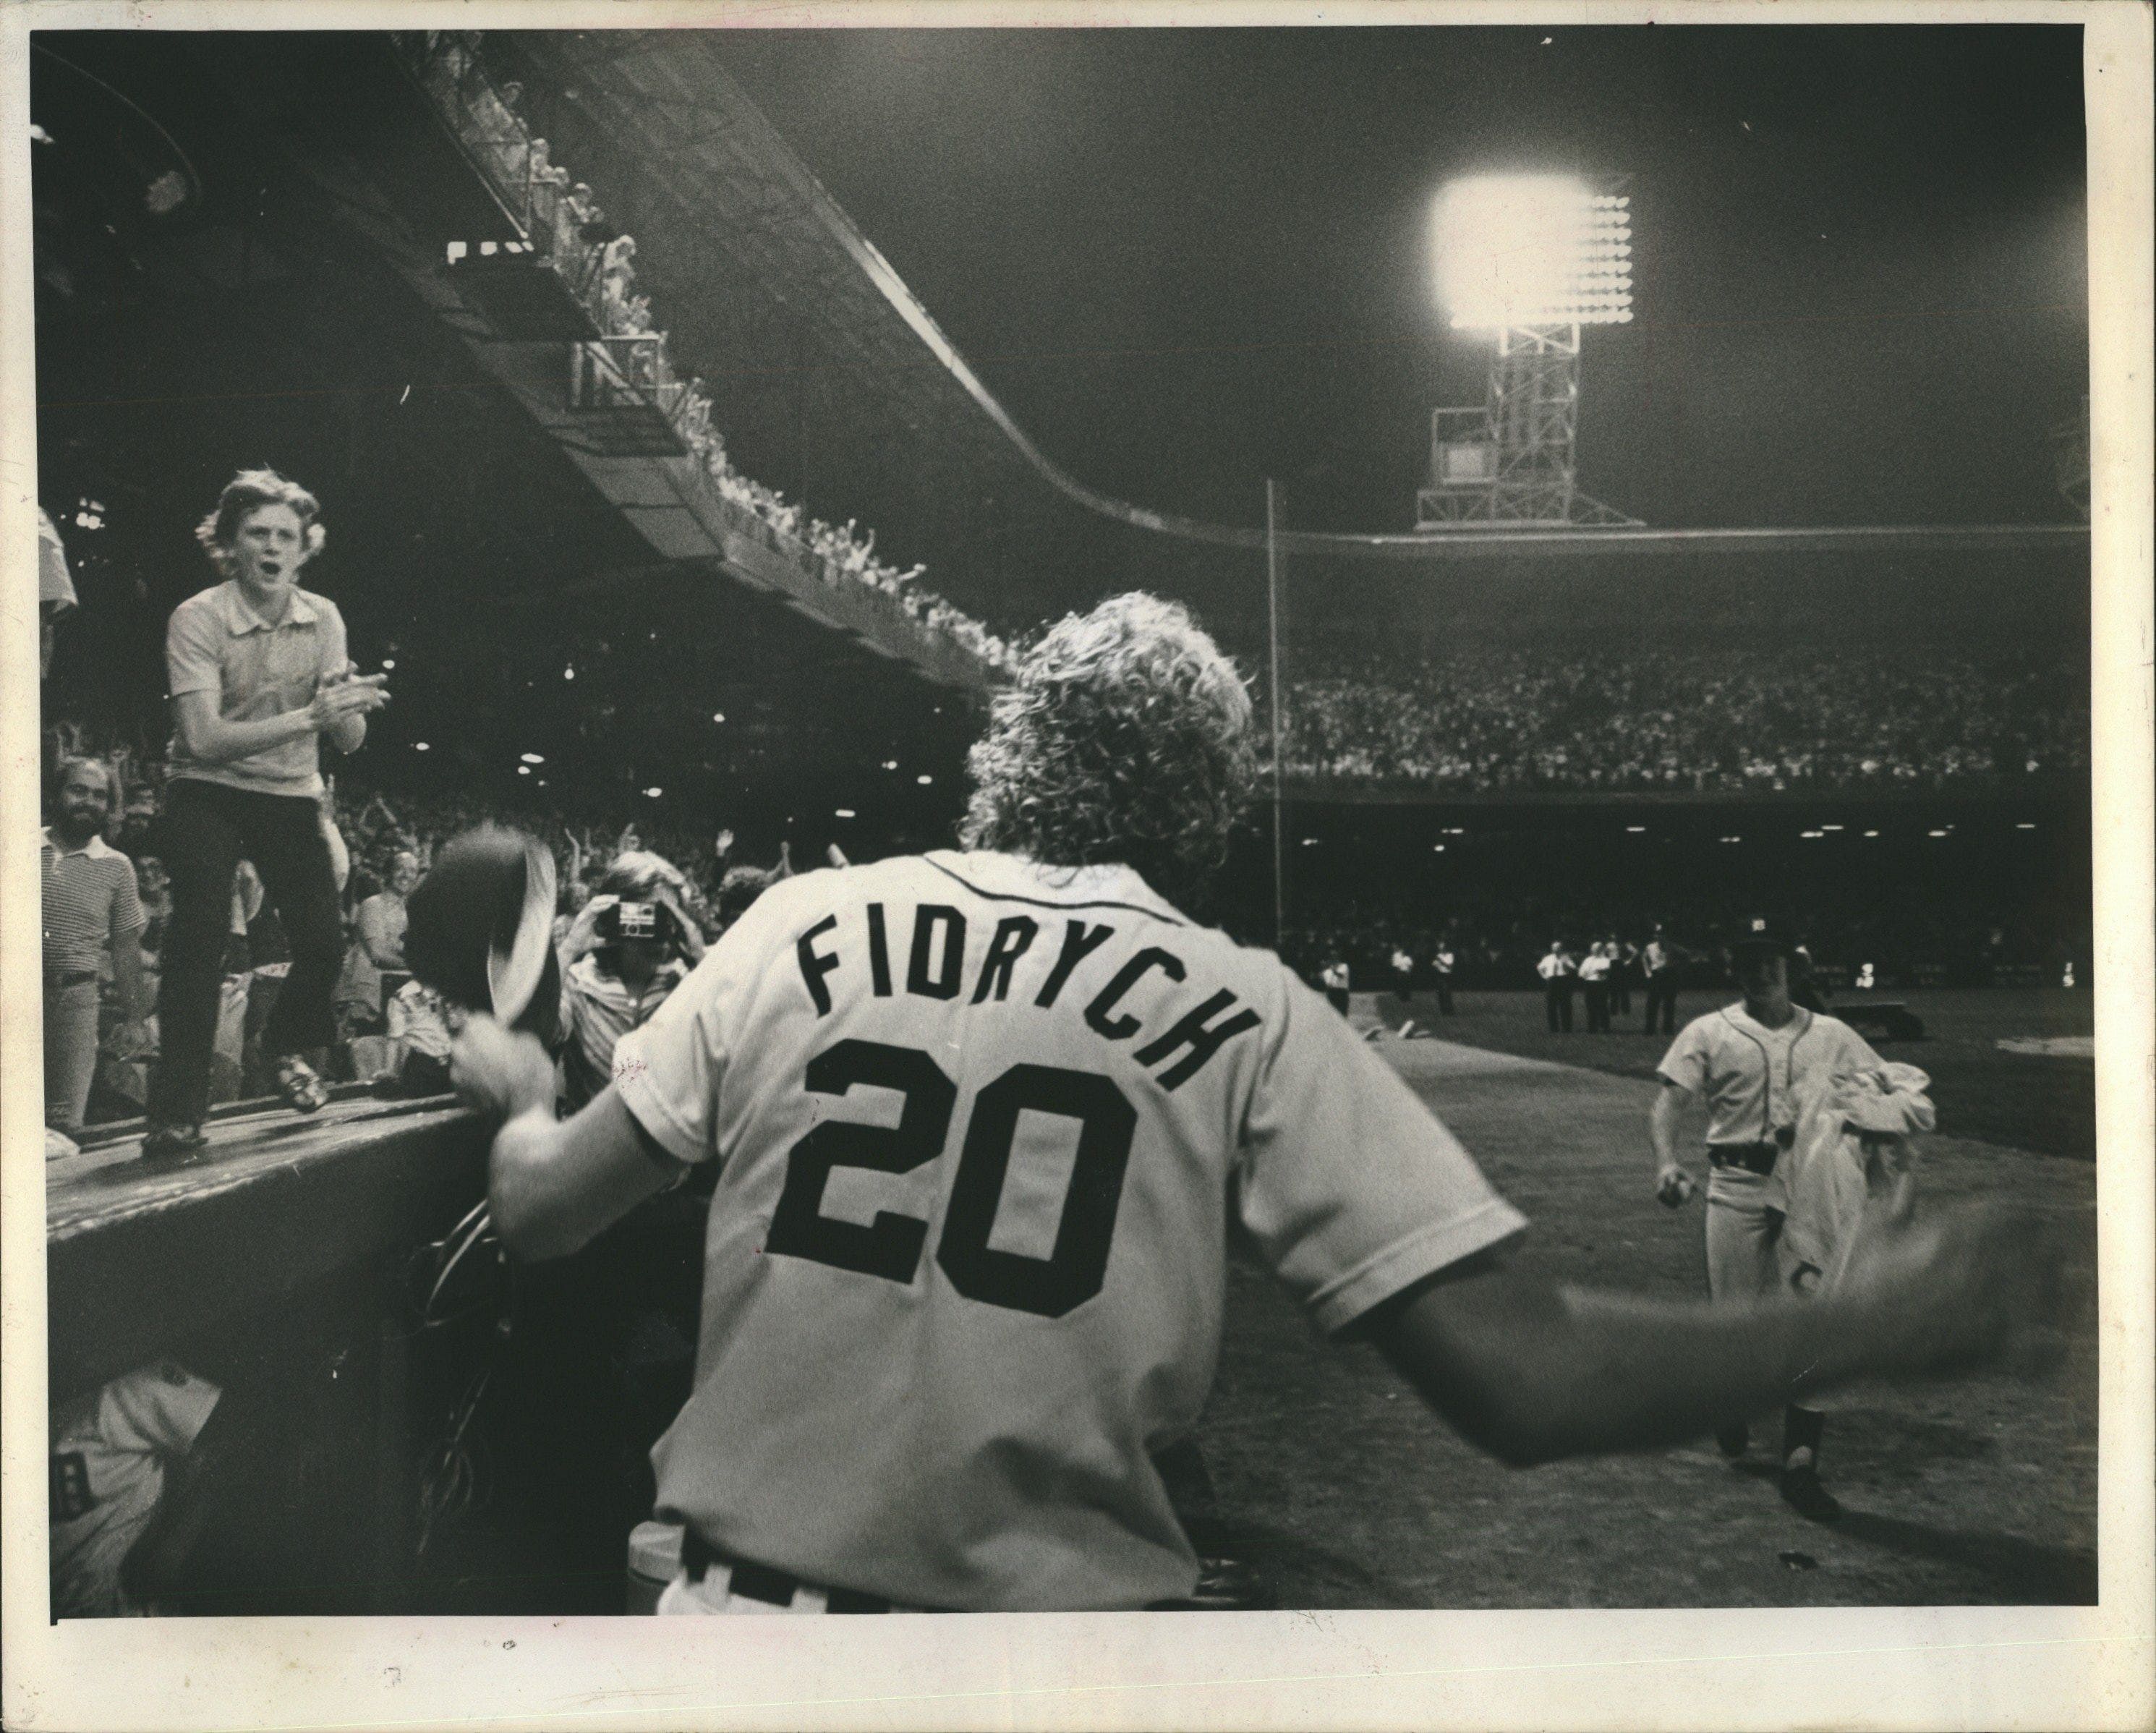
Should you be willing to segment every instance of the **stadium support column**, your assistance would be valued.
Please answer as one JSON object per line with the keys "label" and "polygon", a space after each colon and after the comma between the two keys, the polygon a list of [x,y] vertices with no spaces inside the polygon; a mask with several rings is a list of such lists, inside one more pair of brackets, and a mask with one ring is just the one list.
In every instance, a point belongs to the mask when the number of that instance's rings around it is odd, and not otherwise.
{"label": "stadium support column", "polygon": [[1280,630],[1280,596],[1277,483],[1270,477],[1266,483],[1266,554],[1268,594],[1270,722],[1271,754],[1271,788],[1275,930],[1276,950],[1285,948],[1285,845],[1284,836],[1282,705]]}

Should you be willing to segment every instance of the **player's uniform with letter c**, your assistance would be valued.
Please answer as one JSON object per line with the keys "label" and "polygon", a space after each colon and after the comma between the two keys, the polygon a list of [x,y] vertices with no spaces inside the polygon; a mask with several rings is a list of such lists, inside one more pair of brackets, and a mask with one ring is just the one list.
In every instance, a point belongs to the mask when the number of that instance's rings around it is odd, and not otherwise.
{"label": "player's uniform with letter c", "polygon": [[1188,921],[1124,867],[1049,868],[1003,854],[942,852],[796,878],[767,891],[645,1026],[622,1038],[613,1067],[620,1098],[658,1144],[682,1162],[717,1161],[695,1393],[655,1451],[660,1514],[684,1522],[703,1570],[669,1586],[660,1610],[721,1610],[707,1582],[809,1584],[829,1604],[973,1609],[1138,1608],[1190,1594],[1199,1567],[1149,1454],[1194,1425],[1216,1370],[1229,1207],[1321,1327],[1337,1331],[1418,1279],[1512,1236],[1524,1223],[1396,1075],[1275,957]]}

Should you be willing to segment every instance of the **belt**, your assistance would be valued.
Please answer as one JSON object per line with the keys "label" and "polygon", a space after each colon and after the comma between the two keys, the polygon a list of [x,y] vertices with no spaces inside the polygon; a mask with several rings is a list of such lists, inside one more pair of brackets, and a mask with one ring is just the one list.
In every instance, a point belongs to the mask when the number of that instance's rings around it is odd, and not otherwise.
{"label": "belt", "polygon": [[1794,1143],[1794,1131],[1778,1131],[1775,1139],[1748,1144],[1708,1144],[1707,1153],[1710,1166],[1718,1168],[1738,1168],[1763,1176],[1771,1174],[1782,1151]]}
{"label": "belt", "polygon": [[783,1571],[732,1556],[711,1546],[691,1528],[684,1530],[681,1549],[681,1566],[691,1582],[700,1581],[714,1568],[724,1568],[729,1574],[729,1592],[784,1609],[791,1607],[798,1592],[806,1588],[825,1594],[827,1612],[835,1614],[889,1613],[895,1609],[887,1598],[861,1592],[812,1583]]}
{"label": "belt", "polygon": [[44,985],[49,988],[61,990],[70,989],[96,981],[100,979],[98,970],[49,971],[44,976]]}

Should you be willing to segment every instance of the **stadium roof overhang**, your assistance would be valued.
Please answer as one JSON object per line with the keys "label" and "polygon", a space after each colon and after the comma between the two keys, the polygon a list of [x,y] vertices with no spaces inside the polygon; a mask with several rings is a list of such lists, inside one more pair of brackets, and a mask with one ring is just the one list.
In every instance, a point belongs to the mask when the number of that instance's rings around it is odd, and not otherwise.
{"label": "stadium roof overhang", "polygon": [[[700,247],[728,260],[728,283],[750,285],[791,316],[813,321],[823,347],[849,373],[850,414],[870,420],[867,438],[887,440],[901,429],[922,460],[947,477],[972,472],[959,488],[968,499],[1010,494],[1014,471],[1083,511],[1135,530],[1225,548],[1263,549],[1264,527],[1206,522],[1109,496],[1072,474],[1034,443],[900,276],[725,69],[723,32],[562,32],[494,36],[544,85],[568,92],[597,132],[634,154],[655,197],[692,222]],[[1289,553],[1424,563],[1696,553],[1796,554],[1840,550],[2063,548],[2087,542],[2087,524],[2045,524],[1661,528],[1589,527],[1361,534],[1284,530],[1278,542]]]}

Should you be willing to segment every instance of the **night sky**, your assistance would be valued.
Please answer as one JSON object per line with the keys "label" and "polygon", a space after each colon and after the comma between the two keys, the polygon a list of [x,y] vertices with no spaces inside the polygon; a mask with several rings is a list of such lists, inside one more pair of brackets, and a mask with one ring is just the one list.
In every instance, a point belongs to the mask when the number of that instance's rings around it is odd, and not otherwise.
{"label": "night sky", "polygon": [[1458,173],[1522,170],[1631,177],[1637,321],[1586,333],[1580,441],[1582,486],[1660,526],[2061,521],[2046,430],[2079,409],[2087,373],[2084,145],[2077,28],[1645,28],[737,33],[726,64],[1045,450],[1087,482],[1144,504],[1249,523],[1262,517],[1262,477],[1280,476],[1304,527],[1409,528],[1434,406],[1481,400],[1488,348],[1444,327],[1430,286],[1428,213],[1437,188]]}

